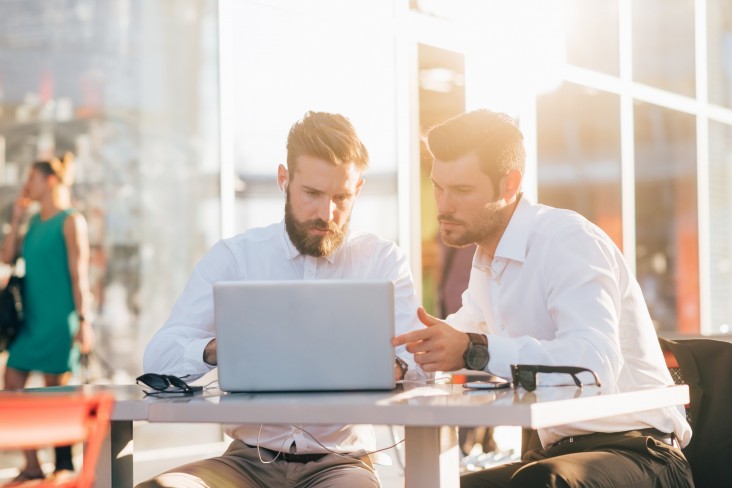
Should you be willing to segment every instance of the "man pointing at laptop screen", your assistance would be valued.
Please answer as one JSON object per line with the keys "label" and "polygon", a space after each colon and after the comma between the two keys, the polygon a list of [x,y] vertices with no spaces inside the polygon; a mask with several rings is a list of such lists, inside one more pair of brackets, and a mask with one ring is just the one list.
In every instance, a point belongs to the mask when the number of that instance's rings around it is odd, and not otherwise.
{"label": "man pointing at laptop screen", "polygon": [[[468,369],[485,371],[514,380],[516,388],[533,391],[537,386],[537,372],[553,384],[597,384],[606,393],[672,385],[641,290],[619,250],[602,230],[574,212],[535,204],[520,192],[525,156],[522,134],[508,116],[483,109],[460,115],[431,129],[426,141],[433,160],[431,175],[443,242],[456,247],[477,243],[468,288],[462,297],[462,308],[442,322],[420,310],[420,318],[429,327],[394,338],[393,345],[407,345],[425,371]],[[542,447],[527,452],[521,461],[465,475],[461,480],[462,488],[529,487],[625,487],[693,487],[689,465],[678,447],[688,444],[692,433],[681,408],[670,407],[538,430]]]}
{"label": "man pointing at laptop screen", "polygon": [[[362,175],[368,164],[368,153],[348,119],[340,115],[320,112],[309,112],[291,128],[287,142],[287,165],[278,167],[278,182],[286,197],[284,221],[261,228],[256,228],[217,243],[196,266],[185,289],[175,304],[167,321],[149,342],[144,355],[144,371],[196,379],[217,366],[217,346],[215,337],[213,291],[215,283],[231,281],[346,280],[392,281],[394,288],[395,331],[399,334],[422,328],[415,315],[418,303],[407,259],[397,246],[372,234],[349,233],[351,212],[363,183]],[[141,484],[142,487],[259,486],[375,487],[380,484],[367,454],[376,449],[373,427],[362,425],[303,426],[231,425],[225,430],[234,440],[223,456],[181,466]],[[410,354],[398,346],[394,370],[395,379],[420,373]],[[267,363],[250,365],[266,376],[268,371]],[[273,350],[272,361],[279,360]]]}

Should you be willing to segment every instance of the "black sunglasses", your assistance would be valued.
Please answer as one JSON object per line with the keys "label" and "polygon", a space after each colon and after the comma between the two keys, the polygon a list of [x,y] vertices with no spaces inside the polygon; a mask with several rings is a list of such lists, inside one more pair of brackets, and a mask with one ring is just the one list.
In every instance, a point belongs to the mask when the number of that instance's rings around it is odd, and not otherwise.
{"label": "black sunglasses", "polygon": [[537,365],[515,364],[511,366],[512,377],[514,385],[520,385],[528,391],[533,391],[537,388],[536,373],[561,373],[570,374],[577,386],[581,388],[583,385],[577,375],[580,373],[587,372],[593,375],[596,386],[601,386],[601,383],[595,372],[587,368],[568,366],[551,366]]}
{"label": "black sunglasses", "polygon": [[142,384],[161,393],[178,393],[191,394],[202,389],[200,386],[196,386],[192,387],[184,381],[176,376],[151,373],[146,373],[136,378],[137,384]]}

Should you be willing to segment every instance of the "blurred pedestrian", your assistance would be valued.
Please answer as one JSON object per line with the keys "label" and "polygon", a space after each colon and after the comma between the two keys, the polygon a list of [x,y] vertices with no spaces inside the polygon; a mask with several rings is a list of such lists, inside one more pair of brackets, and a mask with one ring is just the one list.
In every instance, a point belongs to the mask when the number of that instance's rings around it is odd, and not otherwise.
{"label": "blurred pedestrian", "polygon": [[[5,264],[13,264],[21,255],[25,263],[25,279],[23,293],[25,324],[10,347],[4,379],[5,389],[23,389],[32,371],[43,373],[46,386],[57,386],[67,384],[79,363],[80,354],[86,354],[91,350],[93,339],[89,313],[90,297],[88,276],[89,260],[89,245],[86,221],[80,213],[71,207],[71,187],[74,175],[74,162],[71,153],[63,157],[34,163],[26,181],[14,205],[10,229],[0,249],[0,257]],[[25,451],[26,465],[14,481],[20,482],[44,477],[36,451]],[[73,470],[71,446],[56,447],[56,464],[54,472],[57,476],[67,470]],[[39,202],[39,212],[30,217],[27,231],[21,236],[20,227],[32,202]]]}

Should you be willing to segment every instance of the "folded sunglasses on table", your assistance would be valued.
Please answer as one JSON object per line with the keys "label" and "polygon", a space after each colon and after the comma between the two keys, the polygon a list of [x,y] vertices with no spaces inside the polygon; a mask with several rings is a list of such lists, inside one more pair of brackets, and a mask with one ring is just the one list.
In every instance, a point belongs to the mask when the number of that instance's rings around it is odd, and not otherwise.
{"label": "folded sunglasses on table", "polygon": [[601,382],[595,372],[588,368],[571,366],[555,366],[539,365],[516,364],[511,365],[512,379],[515,387],[519,385],[528,391],[534,391],[537,387],[536,377],[538,373],[562,373],[571,375],[576,385],[581,388],[583,384],[577,375],[584,372],[589,373],[593,376],[595,385],[601,386]]}
{"label": "folded sunglasses on table", "polygon": [[146,373],[136,378],[136,383],[140,384],[152,389],[152,391],[145,391],[146,395],[171,394],[184,394],[189,395],[202,390],[203,386],[191,386],[177,376],[152,373]]}

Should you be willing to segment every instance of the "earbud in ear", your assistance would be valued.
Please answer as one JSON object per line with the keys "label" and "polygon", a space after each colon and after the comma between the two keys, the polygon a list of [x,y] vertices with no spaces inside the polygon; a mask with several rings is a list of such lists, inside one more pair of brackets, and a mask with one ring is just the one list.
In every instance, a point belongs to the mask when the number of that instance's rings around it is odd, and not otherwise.
{"label": "earbud in ear", "polygon": [[285,180],[282,185],[282,190],[281,188],[282,193],[286,193],[287,191],[287,186],[288,184],[286,180]]}

